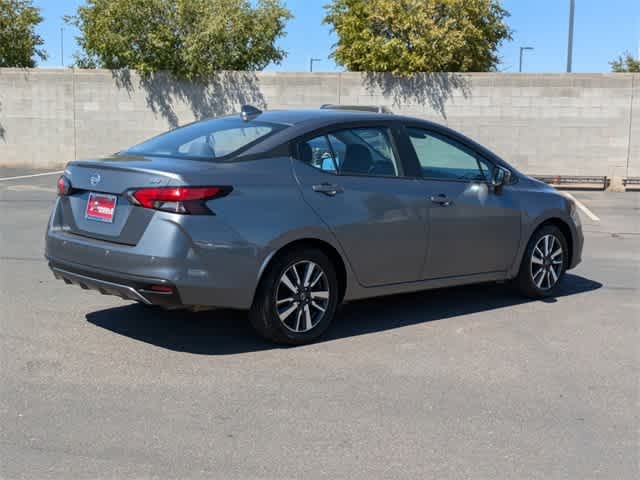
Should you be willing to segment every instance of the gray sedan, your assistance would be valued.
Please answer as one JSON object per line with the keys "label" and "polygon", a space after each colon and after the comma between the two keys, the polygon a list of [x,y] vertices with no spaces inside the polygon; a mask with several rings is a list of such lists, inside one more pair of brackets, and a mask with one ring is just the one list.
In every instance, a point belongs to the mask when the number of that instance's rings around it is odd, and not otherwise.
{"label": "gray sedan", "polygon": [[248,310],[251,323],[262,336],[282,344],[302,344],[314,341],[328,328],[340,303],[344,301],[465,284],[511,280],[525,296],[539,298],[552,295],[566,271],[580,263],[584,238],[575,204],[556,190],[524,175],[485,148],[455,131],[431,122],[379,112],[333,108],[264,112],[246,105],[240,114],[201,121],[170,131],[107,158],[70,162],[57,184],[59,194],[46,233],[46,256],[56,277],[88,289],[170,309],[234,308]]}

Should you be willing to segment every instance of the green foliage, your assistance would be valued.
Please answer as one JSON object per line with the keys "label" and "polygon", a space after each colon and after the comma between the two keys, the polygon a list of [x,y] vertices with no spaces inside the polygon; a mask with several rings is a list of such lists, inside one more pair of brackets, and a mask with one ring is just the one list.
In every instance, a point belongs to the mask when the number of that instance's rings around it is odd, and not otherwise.
{"label": "green foliage", "polygon": [[390,72],[401,75],[409,75],[419,72],[462,72],[495,70],[498,63],[497,49],[504,40],[511,39],[511,31],[504,20],[510,15],[497,0],[334,0],[326,8],[328,12],[323,22],[331,25],[339,38],[331,55],[337,63],[352,71]]}
{"label": "green foliage", "polygon": [[41,37],[35,33],[35,28],[42,20],[39,9],[32,6],[32,0],[0,0],[0,67],[9,67],[32,68],[36,66],[36,58],[46,61],[47,53],[39,47],[44,43]]}
{"label": "green foliage", "polygon": [[221,70],[261,70],[271,62],[280,63],[287,53],[275,46],[276,40],[284,35],[284,27],[291,14],[278,0],[260,0],[253,2],[246,0],[87,0],[87,4],[78,8],[77,15],[66,20],[80,28],[81,36],[77,39],[83,53],[76,57],[76,65],[83,68],[136,69],[144,76],[160,71],[167,71],[179,78],[195,79],[208,77]]}
{"label": "green foliage", "polygon": [[616,60],[610,62],[613,72],[620,73],[640,73],[640,56],[637,60],[627,51],[623,56],[621,56]]}

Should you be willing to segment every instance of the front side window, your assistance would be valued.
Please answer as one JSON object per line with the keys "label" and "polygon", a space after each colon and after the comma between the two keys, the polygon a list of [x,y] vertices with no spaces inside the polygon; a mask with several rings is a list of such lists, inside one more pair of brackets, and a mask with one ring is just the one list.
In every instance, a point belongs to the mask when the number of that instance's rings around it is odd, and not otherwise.
{"label": "front side window", "polygon": [[408,135],[418,158],[422,172],[422,176],[426,178],[478,181],[490,181],[491,164],[480,158],[467,148],[448,138],[432,132],[416,128],[407,128]]}
{"label": "front side window", "polygon": [[284,128],[282,125],[254,121],[246,122],[238,118],[229,117],[198,122],[171,131],[148,140],[125,151],[122,153],[136,155],[162,156],[214,161],[231,155],[242,149],[258,142],[271,134]]}
{"label": "front side window", "polygon": [[367,128],[340,129],[328,135],[320,136],[302,143],[298,147],[298,155],[300,160],[322,170],[343,175],[388,176],[399,176],[398,163],[393,150],[387,128]]}
{"label": "front side window", "polygon": [[316,168],[332,173],[336,173],[337,171],[333,153],[327,137],[323,135],[306,141],[298,145],[298,158],[304,162]]}

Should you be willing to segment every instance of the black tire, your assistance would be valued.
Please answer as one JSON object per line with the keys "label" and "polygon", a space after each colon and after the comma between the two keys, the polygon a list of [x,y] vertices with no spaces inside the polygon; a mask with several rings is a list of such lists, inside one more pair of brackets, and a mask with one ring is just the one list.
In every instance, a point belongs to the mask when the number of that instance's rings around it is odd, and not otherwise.
{"label": "black tire", "polygon": [[[314,248],[301,248],[284,253],[276,257],[266,271],[258,287],[249,315],[252,326],[261,336],[275,343],[287,345],[301,345],[314,342],[326,331],[334,317],[339,297],[339,286],[334,265],[324,253]],[[300,277],[302,287],[296,292],[290,289],[282,282],[284,272],[301,274],[302,277],[309,263],[316,265],[312,270],[316,275],[319,268],[325,276],[318,279],[313,288],[326,289],[321,292],[304,286],[304,279]],[[298,305],[291,315],[282,320],[280,316],[296,305]],[[312,315],[321,314],[306,324],[306,314],[305,305],[310,313],[309,319]],[[317,298],[317,304],[313,296],[324,292],[328,291],[327,298]],[[278,299],[289,294],[284,292],[289,292],[294,301],[290,304],[284,299]],[[277,302],[285,302],[279,313]],[[310,329],[302,331],[309,325],[314,325]],[[319,307],[324,307],[323,313]],[[298,316],[300,309],[302,317]]]}
{"label": "black tire", "polygon": [[[515,284],[520,292],[527,297],[538,299],[553,296],[556,291],[567,269],[569,252],[566,239],[561,230],[553,225],[546,225],[535,231],[529,241],[523,257],[518,275],[515,280]],[[545,252],[545,238],[549,239],[550,248]],[[562,254],[557,254],[558,244],[562,250]],[[542,264],[534,263],[534,254],[536,262],[542,260]],[[552,244],[550,238],[555,239]]]}

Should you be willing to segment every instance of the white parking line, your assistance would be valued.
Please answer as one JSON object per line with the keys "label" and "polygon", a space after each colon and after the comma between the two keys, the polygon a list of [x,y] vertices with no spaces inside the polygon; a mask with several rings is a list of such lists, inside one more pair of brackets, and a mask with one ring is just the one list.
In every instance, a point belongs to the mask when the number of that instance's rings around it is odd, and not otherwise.
{"label": "white parking line", "polygon": [[51,172],[47,172],[35,174],[17,176],[9,177],[2,177],[1,176],[0,181],[13,180],[14,180],[37,177],[51,175],[60,174],[64,172],[62,171],[53,171]]}
{"label": "white parking line", "polygon": [[599,222],[600,220],[598,216],[597,216],[582,203],[569,193],[565,191],[563,193],[574,201],[579,209],[593,221]]}

